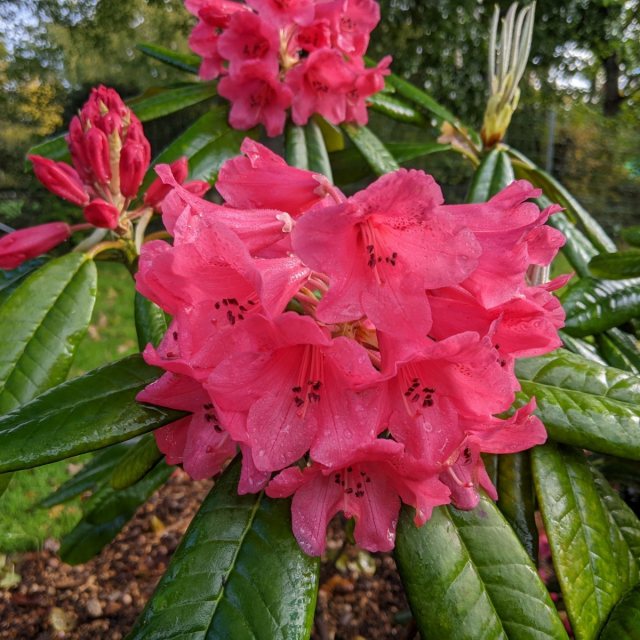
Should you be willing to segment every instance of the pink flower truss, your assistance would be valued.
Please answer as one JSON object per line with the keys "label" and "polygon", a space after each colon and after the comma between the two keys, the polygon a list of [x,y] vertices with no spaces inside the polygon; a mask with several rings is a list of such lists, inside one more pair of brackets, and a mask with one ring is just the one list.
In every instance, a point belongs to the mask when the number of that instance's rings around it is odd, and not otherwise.
{"label": "pink flower truss", "polygon": [[204,81],[220,77],[219,94],[231,101],[230,124],[242,131],[263,123],[269,136],[279,135],[283,131],[287,110],[291,107],[292,119],[298,125],[306,124],[312,115],[319,114],[335,125],[345,121],[367,124],[367,98],[383,88],[391,58],[387,57],[374,68],[365,68],[363,57],[368,46],[370,34],[380,20],[379,5],[373,0],[249,0],[244,3],[225,0],[186,0],[186,8],[200,20],[188,40],[192,50],[202,57],[200,76]]}
{"label": "pink flower truss", "polygon": [[[215,475],[240,451],[242,458],[241,493],[265,490],[271,497],[293,496],[293,529],[302,549],[315,556],[323,552],[327,523],[338,511],[356,519],[355,540],[371,551],[392,549],[401,502],[414,507],[416,524],[423,524],[436,506],[449,503],[468,510],[478,503],[480,487],[496,499],[496,492],[484,468],[481,453],[514,453],[546,441],[544,426],[534,414],[535,400],[506,417],[520,388],[513,369],[516,358],[547,353],[561,345],[557,333],[565,316],[552,291],[567,282],[564,277],[538,287],[527,282],[528,267],[550,263],[564,239],[544,223],[555,208],[542,211],[530,201],[540,193],[523,180],[512,184],[486,204],[447,206],[434,179],[422,172],[402,170],[386,175],[349,199],[320,175],[291,167],[260,144],[247,140],[243,145],[244,156],[228,161],[220,172],[217,189],[227,202],[223,205],[207,202],[180,184],[172,167],[156,169],[166,193],[161,209],[174,242],[152,241],[143,246],[137,288],[174,317],[159,348],[146,347],[145,358],[167,372],[138,396],[140,400],[187,411],[192,414],[156,432],[158,444],[170,463],[181,464],[195,479]],[[306,2],[289,3],[285,18],[307,22]],[[281,5],[254,1],[275,11]]]}

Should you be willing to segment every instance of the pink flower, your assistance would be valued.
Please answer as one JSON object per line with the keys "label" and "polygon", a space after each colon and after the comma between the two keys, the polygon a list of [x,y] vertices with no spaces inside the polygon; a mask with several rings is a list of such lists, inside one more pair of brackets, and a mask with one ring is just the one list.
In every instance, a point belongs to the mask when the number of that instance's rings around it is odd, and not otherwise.
{"label": "pink flower", "polygon": [[89,202],[89,198],[88,193],[76,171],[66,163],[62,162],[57,162],[45,157],[35,155],[31,155],[27,158],[33,163],[35,176],[49,191],[62,198],[77,205],[82,206]]}
{"label": "pink flower", "polygon": [[264,125],[269,136],[279,135],[283,131],[286,117],[286,109],[291,105],[292,95],[291,90],[280,82],[276,73],[261,61],[249,61],[242,64],[235,74],[223,77],[220,81],[218,87],[219,94],[233,102],[230,114],[230,122],[233,127],[243,130],[249,129],[260,123]]}
{"label": "pink flower", "polygon": [[247,0],[247,4],[256,10],[267,20],[280,27],[292,22],[301,25],[307,25],[312,22],[315,13],[314,0]]}
{"label": "pink flower", "polygon": [[45,224],[14,231],[0,238],[0,269],[14,269],[27,260],[38,256],[48,251],[63,242],[70,237],[71,231],[68,224],[60,222],[53,222]]}
{"label": "pink flower", "polygon": [[380,9],[378,3],[373,0],[338,0],[333,4],[338,6],[339,10],[334,10],[331,16],[335,44],[342,52],[354,56],[364,56],[369,43],[369,36],[380,20]]}
{"label": "pink flower", "polygon": [[166,178],[166,171],[164,180],[160,176],[154,180],[149,187],[146,192],[143,199],[145,204],[152,207],[158,211],[161,207],[164,199],[170,192],[174,184],[180,185],[194,195],[203,196],[210,188],[209,182],[198,180],[185,182],[188,175],[188,162],[186,156],[183,156],[173,162],[169,165],[157,165],[156,172],[162,167],[167,167],[171,175],[171,179]]}
{"label": "pink flower", "polygon": [[419,466],[404,459],[402,446],[392,441],[379,439],[353,450],[348,458],[331,467],[315,464],[302,470],[297,467],[287,468],[272,480],[266,490],[270,497],[285,497],[293,494],[292,511],[294,534],[302,549],[310,555],[320,556],[324,549],[327,524],[335,514],[342,511],[347,518],[355,517],[356,523],[354,534],[357,543],[363,548],[374,552],[391,550],[394,545],[396,528],[401,498],[416,506],[421,523],[430,517],[433,507],[449,502],[449,491],[435,476],[420,473]]}
{"label": "pink flower", "polygon": [[[329,196],[341,200],[345,197],[322,175],[290,166],[279,156],[260,144],[246,137],[240,148],[244,155],[229,160],[222,166],[216,184],[216,188],[230,206],[240,209],[250,209],[257,208],[283,211],[296,218],[315,205],[327,200]],[[272,185],[281,185],[276,190]]]}
{"label": "pink flower", "polygon": [[480,251],[474,236],[467,230],[451,223],[448,217],[437,214],[442,200],[440,189],[430,176],[418,171],[399,170],[383,177],[342,204],[330,207],[316,207],[304,215],[298,222],[293,232],[293,246],[304,262],[314,270],[326,273],[330,281],[329,291],[319,304],[317,317],[324,322],[348,322],[366,315],[379,330],[393,333],[405,340],[426,337],[431,325],[431,315],[425,290],[456,284],[470,275],[475,268]]}
{"label": "pink flower", "polygon": [[236,73],[243,62],[251,61],[262,62],[267,70],[268,69],[277,75],[279,64],[279,35],[276,29],[256,14],[249,12],[241,12],[231,16],[228,26],[218,39],[217,48],[219,54],[229,62],[229,72],[232,74]]}
{"label": "pink flower", "polygon": [[235,444],[221,425],[213,405],[201,385],[187,377],[166,373],[158,380],[139,393],[137,397],[139,401],[184,411],[188,411],[192,414],[153,432],[160,451],[166,455],[167,464],[183,464],[184,469],[195,480],[209,478],[219,473],[226,462],[236,454],[237,448]]}
{"label": "pink flower", "polygon": [[365,69],[361,58],[352,63],[352,68],[357,75],[354,88],[347,95],[347,102],[346,121],[355,122],[360,125],[364,125],[368,122],[368,118],[366,98],[380,91],[384,88],[384,77],[390,73],[388,68],[391,62],[391,56],[385,56],[376,67]]}

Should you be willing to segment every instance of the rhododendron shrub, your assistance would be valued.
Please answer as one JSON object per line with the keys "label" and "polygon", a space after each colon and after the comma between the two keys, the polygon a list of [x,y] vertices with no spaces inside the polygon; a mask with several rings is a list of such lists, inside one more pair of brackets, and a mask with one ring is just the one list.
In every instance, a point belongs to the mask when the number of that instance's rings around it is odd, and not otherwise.
{"label": "rhododendron shrub", "polygon": [[226,0],[185,0],[186,8],[199,19],[189,39],[192,50],[201,56],[200,77],[204,80],[220,79],[218,85],[219,94],[231,101],[230,122],[233,127],[245,130],[263,123],[269,136],[275,136],[283,132],[288,109],[295,124],[304,126],[312,115],[319,114],[332,123],[353,122],[364,125],[368,121],[366,99],[383,88],[391,58],[386,56],[376,67],[366,69],[363,58],[369,43],[370,34],[380,20],[379,5],[373,0],[306,0],[302,2],[249,1],[245,3]]}
{"label": "rhododendron shrub", "polygon": [[371,552],[392,549],[401,501],[415,508],[415,523],[424,524],[435,506],[450,503],[467,510],[476,507],[481,489],[497,499],[496,490],[484,468],[481,453],[514,453],[544,442],[547,436],[532,401],[508,417],[520,386],[513,370],[517,357],[546,354],[561,345],[557,332],[564,322],[562,308],[551,292],[566,283],[566,276],[546,284],[532,284],[526,276],[532,267],[549,265],[564,242],[563,235],[545,223],[558,207],[539,208],[532,200],[542,193],[525,181],[516,181],[484,204],[446,205],[435,179],[419,170],[397,170],[348,198],[322,176],[292,167],[262,145],[246,139],[242,156],[223,165],[216,187],[227,200],[222,206],[202,199],[177,183],[165,166],[157,170],[169,190],[161,209],[173,242],[157,240],[143,246],[137,278],[138,290],[170,314],[174,319],[160,346],[145,349],[146,361],[168,372],[137,397],[142,401],[190,411],[192,415],[155,432],[159,447],[172,463],[180,463],[196,479],[215,476],[240,449],[243,466],[239,493],[265,491],[272,497],[294,496],[292,508],[294,534],[307,554],[322,554],[328,521],[338,512],[356,519],[355,540]]}

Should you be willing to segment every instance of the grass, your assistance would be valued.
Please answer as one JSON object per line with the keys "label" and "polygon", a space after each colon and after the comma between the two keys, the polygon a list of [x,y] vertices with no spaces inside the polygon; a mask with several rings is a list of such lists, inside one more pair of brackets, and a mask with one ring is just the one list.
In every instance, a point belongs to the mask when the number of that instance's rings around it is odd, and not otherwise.
{"label": "grass", "polygon": [[[0,497],[0,553],[10,553],[40,548],[47,538],[59,538],[74,527],[81,515],[80,501],[76,500],[47,509],[37,507],[40,501],[64,482],[88,456],[73,460],[66,460],[41,467],[16,473],[4,495]],[[98,294],[89,330],[79,346],[69,377],[75,377],[99,366],[137,351],[133,309],[134,288],[132,279],[125,267],[114,263],[98,262]]]}

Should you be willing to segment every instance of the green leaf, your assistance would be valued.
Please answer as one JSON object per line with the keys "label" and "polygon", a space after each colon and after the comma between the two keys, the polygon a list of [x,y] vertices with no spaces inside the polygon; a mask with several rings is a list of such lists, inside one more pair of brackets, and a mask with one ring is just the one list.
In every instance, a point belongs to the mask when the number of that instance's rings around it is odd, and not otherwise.
{"label": "green leaf", "polygon": [[[345,185],[357,182],[371,175],[372,171],[370,166],[358,149],[354,147],[350,147],[330,154],[335,183],[339,185]],[[398,163],[407,163],[424,156],[450,150],[451,146],[431,142],[426,143],[386,143],[386,148],[391,153]]]}
{"label": "green leaf", "polygon": [[150,121],[176,112],[204,101],[217,95],[216,85],[212,83],[191,83],[165,88],[153,88],[148,90],[143,94],[132,100],[127,103],[142,122]]}
{"label": "green leaf", "polygon": [[635,249],[622,252],[600,254],[594,257],[589,264],[589,270],[593,276],[605,279],[616,279],[635,278],[640,277],[640,249]]}
{"label": "green leaf", "polygon": [[631,361],[623,351],[619,347],[607,332],[596,337],[599,351],[603,356],[608,364],[614,367],[628,371],[637,375],[639,371],[635,363]]}
{"label": "green leaf", "polygon": [[[49,139],[30,148],[26,155],[39,155],[58,161],[66,160],[70,159],[70,156],[66,140],[67,131]],[[30,167],[30,163],[28,161],[25,166]]]}
{"label": "green leaf", "polygon": [[306,556],[300,549],[291,532],[290,500],[270,500],[262,494],[238,496],[237,489],[240,467],[237,461],[228,468],[217,482],[192,522],[155,592],[129,636],[129,640],[213,639],[254,640],[304,640],[310,636],[318,587],[318,559]]}
{"label": "green leaf", "polygon": [[38,269],[47,262],[48,258],[44,257],[39,257],[22,263],[18,268],[11,270],[0,270],[0,304],[32,273]]}
{"label": "green leaf", "polygon": [[387,116],[396,121],[421,126],[425,126],[427,123],[422,113],[415,109],[414,107],[393,95],[381,92],[370,96],[367,100],[370,107],[374,110]]}
{"label": "green leaf", "polygon": [[633,226],[622,229],[620,233],[622,237],[626,242],[632,246],[636,247],[640,247],[640,226]]}
{"label": "green leaf", "polygon": [[307,145],[305,135],[304,127],[296,125],[289,121],[286,126],[285,133],[285,157],[288,165],[307,170],[309,167],[309,163]]}
{"label": "green leaf", "polygon": [[191,179],[203,179],[213,183],[217,178],[217,174],[224,163],[229,159],[239,155],[242,142],[247,137],[255,137],[255,131],[248,132],[235,130],[227,126],[227,130],[222,132],[213,140],[190,158],[189,166]]}
{"label": "green leaf", "polygon": [[116,490],[121,490],[129,488],[144,477],[161,459],[163,454],[159,451],[153,434],[146,434],[123,455],[118,464],[113,471],[110,481],[111,487]]}
{"label": "green leaf", "polygon": [[497,456],[498,466],[498,478],[497,487],[499,498],[498,507],[515,532],[524,547],[531,558],[535,562],[538,556],[538,533],[535,518],[535,493],[531,468],[530,453],[526,451],[520,453]]}
{"label": "green leaf", "polygon": [[625,371],[603,366],[595,362],[561,350],[548,355],[519,360],[516,366],[516,373],[521,384],[523,394],[527,397],[536,397],[538,412],[551,438],[557,441],[600,452],[632,459],[640,459],[640,378]]}
{"label": "green leaf", "polygon": [[342,128],[369,165],[374,174],[380,176],[398,169],[399,166],[395,159],[381,141],[365,126],[360,127],[350,124],[344,124]]}
{"label": "green leaf", "polygon": [[6,474],[0,474],[0,499],[8,488],[10,484],[13,475],[11,472]]}
{"label": "green leaf", "polygon": [[140,481],[126,489],[117,491],[107,485],[100,488],[90,501],[91,506],[77,526],[61,539],[60,556],[63,561],[73,565],[86,562],[99,553],[105,545],[112,541],[118,533],[133,516],[138,508],[161,486],[168,480],[174,469],[163,462],[158,465]]}
{"label": "green leaf", "polygon": [[535,567],[513,531],[493,502],[483,496],[479,505],[472,512],[443,507],[435,509],[431,518],[423,527],[417,528],[412,521],[409,509],[403,508],[398,528],[395,555],[405,591],[422,637],[447,640],[532,640],[568,638],[547,591],[539,578]]}
{"label": "green leaf", "polygon": [[308,154],[308,166],[309,170],[322,174],[331,182],[333,182],[332,170],[330,161],[322,131],[319,125],[312,118],[304,129]]}
{"label": "green leaf", "polygon": [[183,54],[161,46],[150,43],[140,43],[136,45],[137,49],[146,55],[171,66],[197,75],[201,60],[199,56],[192,54]]}
{"label": "green leaf", "polygon": [[619,326],[640,315],[640,279],[608,281],[602,281],[591,278],[583,278],[570,284],[562,294],[561,299],[567,316],[564,331],[570,335],[581,337],[601,333],[615,327]]}
{"label": "green leaf", "polygon": [[134,314],[136,330],[139,347],[141,351],[150,343],[157,348],[168,328],[166,317],[163,310],[154,303],[143,296],[137,291],[134,300]]}
{"label": "green leaf", "polygon": [[632,335],[617,328],[611,328],[605,335],[618,350],[630,366],[640,371],[640,353],[637,339]]}
{"label": "green leaf", "polygon": [[591,640],[597,636],[612,609],[626,591],[638,582],[640,576],[637,564],[618,526],[598,493],[592,474],[583,454],[577,451],[550,444],[534,449],[532,455],[534,476],[538,498],[552,552],[553,561],[576,640]]}
{"label": "green leaf", "polygon": [[560,330],[559,334],[566,348],[570,351],[587,359],[592,360],[606,366],[608,364],[598,352],[595,346],[588,342],[579,338],[575,338],[567,334]]}
{"label": "green leaf", "polygon": [[4,413],[32,399],[46,389],[63,381],[67,376],[75,351],[89,324],[95,300],[97,274],[94,262],[81,253],[71,253],[50,262],[27,278],[0,307],[0,413]]}
{"label": "green leaf", "polygon": [[0,418],[0,438],[3,444],[0,450],[0,473],[33,467],[102,448],[137,436],[162,426],[182,417],[183,413],[137,403],[134,398],[148,384],[157,379],[159,371],[145,364],[140,355],[134,355],[112,363],[51,389],[27,404]]}
{"label": "green leaf", "polygon": [[498,149],[494,149],[484,158],[474,174],[466,200],[468,203],[482,203],[487,202],[490,198],[516,179],[515,178],[510,158],[505,152]]}
{"label": "green leaf", "polygon": [[132,445],[128,441],[110,446],[96,453],[91,460],[87,462],[81,470],[65,482],[55,491],[50,494],[39,503],[40,507],[47,508],[66,502],[87,491],[94,491],[98,485],[103,483],[110,477],[113,470]]}
{"label": "green leaf", "polygon": [[[561,250],[564,255],[580,277],[588,277],[590,274],[589,267],[589,263],[592,257],[598,254],[598,252],[589,240],[568,218],[564,212],[559,212],[549,217],[549,224],[563,233],[566,239],[566,243]],[[552,202],[546,198],[543,197],[538,200],[542,208],[548,207]]]}
{"label": "green leaf", "polygon": [[601,640],[640,640],[640,586],[637,586],[626,594],[613,610],[599,638]]}

